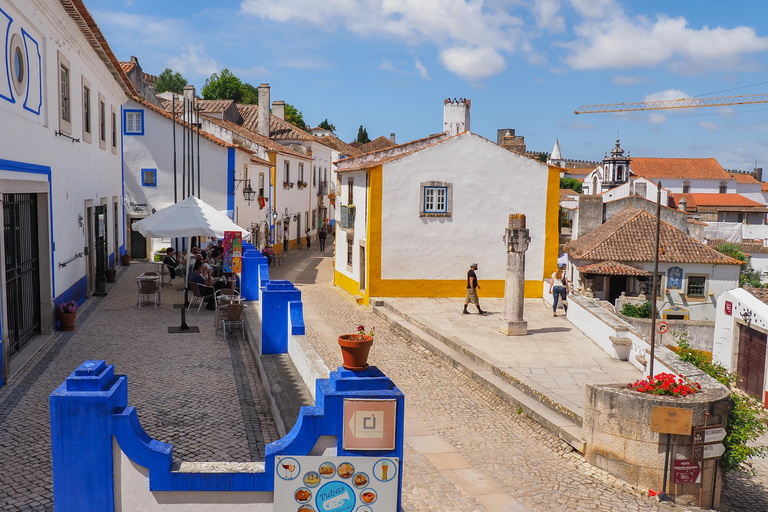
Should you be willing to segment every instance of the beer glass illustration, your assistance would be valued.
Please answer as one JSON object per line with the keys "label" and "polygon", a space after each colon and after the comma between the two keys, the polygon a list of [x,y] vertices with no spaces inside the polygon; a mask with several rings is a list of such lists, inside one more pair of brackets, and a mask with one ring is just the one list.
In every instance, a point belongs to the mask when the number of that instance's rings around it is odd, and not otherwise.
{"label": "beer glass illustration", "polygon": [[381,467],[382,479],[386,481],[388,478],[389,465],[388,461],[382,461]]}

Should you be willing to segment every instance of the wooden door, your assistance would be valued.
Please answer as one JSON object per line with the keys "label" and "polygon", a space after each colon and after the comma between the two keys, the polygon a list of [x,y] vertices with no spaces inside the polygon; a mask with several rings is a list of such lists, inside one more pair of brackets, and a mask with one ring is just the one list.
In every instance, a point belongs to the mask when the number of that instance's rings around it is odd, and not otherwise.
{"label": "wooden door", "polygon": [[762,402],[764,387],[765,370],[766,348],[766,341],[767,335],[757,331],[749,327],[741,325],[740,327],[738,361],[737,371],[738,375],[738,387],[749,395],[757,397]]}

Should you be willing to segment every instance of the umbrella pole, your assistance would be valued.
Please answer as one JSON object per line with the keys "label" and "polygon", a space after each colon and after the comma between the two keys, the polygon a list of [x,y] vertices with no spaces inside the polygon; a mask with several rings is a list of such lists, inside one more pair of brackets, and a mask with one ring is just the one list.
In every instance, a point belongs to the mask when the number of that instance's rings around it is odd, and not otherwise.
{"label": "umbrella pole", "polygon": [[181,324],[179,328],[181,330],[189,330],[189,326],[186,323],[186,310],[188,303],[188,288],[185,288],[184,295],[184,299],[185,305],[181,309]]}

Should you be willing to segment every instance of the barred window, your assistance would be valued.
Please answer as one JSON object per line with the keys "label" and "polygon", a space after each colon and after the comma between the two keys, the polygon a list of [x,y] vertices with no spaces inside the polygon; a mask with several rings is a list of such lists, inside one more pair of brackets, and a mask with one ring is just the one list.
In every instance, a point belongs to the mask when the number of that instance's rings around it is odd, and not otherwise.
{"label": "barred window", "polygon": [[705,295],[706,276],[688,276],[687,295],[695,297],[704,297]]}

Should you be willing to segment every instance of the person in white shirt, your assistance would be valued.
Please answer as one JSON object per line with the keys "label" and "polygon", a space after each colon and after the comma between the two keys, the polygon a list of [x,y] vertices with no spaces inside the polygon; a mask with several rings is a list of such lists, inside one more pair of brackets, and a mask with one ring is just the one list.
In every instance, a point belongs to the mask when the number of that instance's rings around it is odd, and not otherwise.
{"label": "person in white shirt", "polygon": [[553,316],[557,316],[558,299],[562,297],[564,309],[567,315],[567,279],[565,276],[564,267],[561,263],[558,267],[557,271],[552,274],[549,293],[553,295]]}

